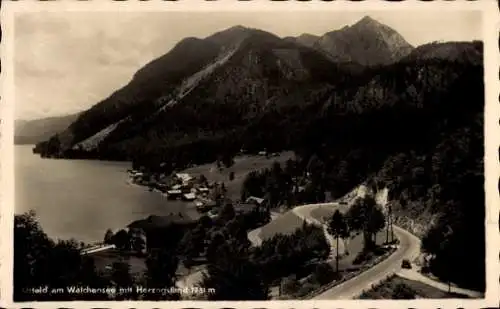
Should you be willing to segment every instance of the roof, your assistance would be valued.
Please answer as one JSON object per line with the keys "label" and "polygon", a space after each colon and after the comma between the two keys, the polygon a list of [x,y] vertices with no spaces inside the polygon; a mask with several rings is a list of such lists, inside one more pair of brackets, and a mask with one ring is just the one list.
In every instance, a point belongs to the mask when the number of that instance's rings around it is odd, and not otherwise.
{"label": "roof", "polygon": [[189,193],[182,195],[187,199],[195,199],[196,197],[197,196],[193,193]]}
{"label": "roof", "polygon": [[198,190],[201,191],[209,191],[209,189],[205,187],[199,187]]}
{"label": "roof", "polygon": [[261,204],[265,201],[264,200],[263,198],[253,197],[255,196],[251,196],[247,198],[245,202],[248,203],[255,202],[259,204]]}
{"label": "roof", "polygon": [[185,173],[176,173],[176,177],[182,179],[184,181],[188,181],[192,179],[193,177],[192,178],[189,174]]}
{"label": "roof", "polygon": [[233,206],[235,211],[235,212],[242,213],[247,213],[252,211],[257,208],[255,204],[249,204],[245,203],[243,204],[237,204]]}
{"label": "roof", "polygon": [[178,184],[177,184],[173,186],[172,187],[173,190],[177,190],[181,188],[182,186]]}
{"label": "roof", "polygon": [[167,193],[170,194],[180,194],[183,192],[180,190],[168,190]]}

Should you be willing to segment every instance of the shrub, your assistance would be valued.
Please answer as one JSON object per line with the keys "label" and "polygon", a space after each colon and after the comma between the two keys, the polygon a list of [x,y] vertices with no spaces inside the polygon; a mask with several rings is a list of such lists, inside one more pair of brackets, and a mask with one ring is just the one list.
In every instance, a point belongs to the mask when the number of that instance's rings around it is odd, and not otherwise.
{"label": "shrub", "polygon": [[316,267],[314,271],[313,278],[313,280],[322,285],[326,284],[332,281],[335,277],[335,273],[331,266],[329,264],[325,263],[321,263],[316,266]]}
{"label": "shrub", "polygon": [[309,282],[305,282],[301,287],[297,293],[298,295],[296,296],[300,297],[304,296],[310,293],[319,287],[319,285],[318,284],[314,284]]}
{"label": "shrub", "polygon": [[283,279],[281,283],[281,294],[291,294],[296,293],[299,287],[299,284],[296,278],[297,277],[293,275]]}
{"label": "shrub", "polygon": [[394,299],[415,299],[417,294],[415,290],[408,286],[402,283],[399,283],[395,288],[393,292],[392,297]]}

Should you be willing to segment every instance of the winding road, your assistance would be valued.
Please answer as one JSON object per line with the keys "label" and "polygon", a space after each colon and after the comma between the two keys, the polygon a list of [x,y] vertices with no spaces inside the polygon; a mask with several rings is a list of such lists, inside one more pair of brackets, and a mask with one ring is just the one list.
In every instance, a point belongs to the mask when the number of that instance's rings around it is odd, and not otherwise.
{"label": "winding road", "polygon": [[[312,299],[316,300],[353,299],[358,297],[365,291],[370,289],[375,285],[394,274],[412,280],[419,281],[444,291],[448,291],[448,286],[443,283],[424,276],[414,269],[406,270],[401,267],[402,261],[406,259],[410,261],[417,259],[421,252],[421,240],[409,232],[393,224],[395,236],[399,239],[399,244],[395,252],[385,259],[371,268],[361,273],[357,276],[319,294]],[[308,222],[322,227],[326,238],[332,249],[332,254],[337,249],[335,240],[328,232],[325,225],[319,220],[312,215],[312,212],[320,208],[327,208],[332,213],[338,209],[343,212],[349,208],[357,197],[362,197],[366,192],[365,188],[360,187],[348,195],[343,204],[335,202],[331,203],[313,204],[298,206],[291,210],[296,216]],[[452,287],[451,291],[457,293],[467,295],[473,298],[479,298],[484,297],[484,294],[478,292]],[[259,237],[260,228],[249,233],[249,238],[254,245],[258,245],[262,242]],[[387,190],[385,189],[376,197],[379,205],[384,205],[387,201]],[[341,254],[345,251],[346,244],[339,242],[339,251]],[[280,218],[278,216],[274,216],[272,220]]]}
{"label": "winding road", "polygon": [[314,297],[313,299],[318,300],[347,299],[352,299],[358,297],[363,291],[371,288],[371,286],[377,284],[391,275],[401,271],[401,264],[404,259],[412,260],[416,258],[420,251],[420,240],[416,237],[408,232],[394,225],[394,232],[400,241],[398,248],[392,255],[373,267],[363,272],[359,275]]}

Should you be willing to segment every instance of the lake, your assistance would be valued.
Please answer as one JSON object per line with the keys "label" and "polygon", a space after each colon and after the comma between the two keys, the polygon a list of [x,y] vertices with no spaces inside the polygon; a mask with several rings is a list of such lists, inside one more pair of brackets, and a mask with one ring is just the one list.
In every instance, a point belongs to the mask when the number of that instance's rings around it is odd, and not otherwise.
{"label": "lake", "polygon": [[169,201],[158,192],[150,192],[147,188],[129,184],[126,170],[131,167],[131,163],[87,160],[43,159],[32,153],[32,146],[16,145],[15,150],[15,213],[21,213],[31,210],[35,210],[38,219],[44,231],[52,238],[65,239],[74,238],[79,241],[89,242],[102,241],[106,230],[110,228],[115,231],[126,226],[134,220],[143,219],[150,215],[167,215],[172,212],[181,212],[186,215],[197,216],[194,204],[177,201]]}

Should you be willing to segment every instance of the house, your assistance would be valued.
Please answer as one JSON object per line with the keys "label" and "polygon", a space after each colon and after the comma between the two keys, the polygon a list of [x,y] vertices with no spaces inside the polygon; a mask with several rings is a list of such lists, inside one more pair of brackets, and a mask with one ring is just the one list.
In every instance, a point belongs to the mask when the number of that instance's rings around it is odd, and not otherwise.
{"label": "house", "polygon": [[216,206],[216,203],[213,201],[208,201],[204,202],[200,201],[196,201],[195,204],[198,211],[202,213],[206,212],[212,209]]}
{"label": "house", "polygon": [[259,150],[258,155],[262,156],[266,156],[267,154],[267,152],[265,151],[260,151]]}
{"label": "house", "polygon": [[206,187],[199,187],[197,190],[201,193],[209,193],[209,189]]}
{"label": "house", "polygon": [[182,193],[182,191],[180,190],[168,190],[167,193],[169,199],[176,199],[180,197],[181,197]]}
{"label": "house", "polygon": [[143,173],[139,172],[135,173],[131,173],[131,177],[135,179],[138,178],[143,177],[144,175]]}
{"label": "house", "polygon": [[193,177],[190,175],[186,173],[177,173],[176,172],[175,177],[181,180],[183,184],[187,184],[189,181],[193,180]]}
{"label": "house", "polygon": [[239,203],[233,206],[235,213],[240,214],[246,214],[251,212],[255,210],[258,206],[257,204],[251,203]]}
{"label": "house", "polygon": [[182,198],[184,199],[182,200],[190,201],[194,201],[196,199],[196,195],[193,193],[185,193],[187,194],[183,194]]}
{"label": "house", "polygon": [[262,205],[264,203],[265,199],[252,196],[249,196],[245,201],[246,205],[247,204]]}

